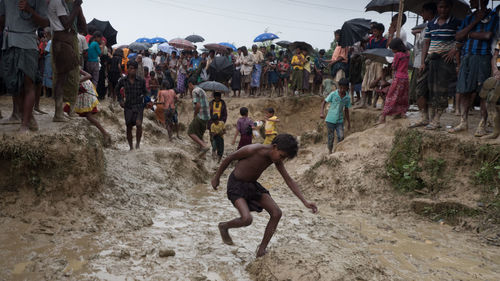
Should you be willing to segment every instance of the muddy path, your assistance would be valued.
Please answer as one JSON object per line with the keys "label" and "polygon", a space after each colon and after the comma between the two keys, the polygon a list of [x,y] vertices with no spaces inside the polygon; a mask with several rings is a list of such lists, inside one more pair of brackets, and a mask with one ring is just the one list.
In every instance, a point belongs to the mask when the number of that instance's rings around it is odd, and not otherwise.
{"label": "muddy path", "polygon": [[[120,125],[121,114],[119,119],[104,118],[117,142],[112,148],[104,149],[106,164],[102,184],[87,193],[57,201],[46,201],[25,191],[2,193],[0,220],[0,280],[308,280],[497,280],[500,275],[500,248],[488,245],[472,233],[455,231],[451,226],[425,220],[405,210],[390,211],[367,198],[362,201],[351,189],[337,190],[328,195],[328,188],[318,193],[310,186],[304,186],[306,195],[318,202],[319,214],[311,214],[291,192],[273,167],[264,173],[260,181],[270,192],[283,211],[283,216],[265,257],[256,259],[255,251],[262,237],[268,217],[266,213],[254,214],[253,224],[248,227],[230,231],[236,246],[223,245],[216,223],[234,218],[238,214],[225,195],[225,185],[230,169],[222,177],[220,190],[214,191],[207,183],[218,164],[207,155],[203,161],[194,161],[195,147],[181,134],[183,139],[168,143],[161,131],[148,121],[142,149],[129,153]],[[346,170],[357,171],[363,165],[377,167],[383,163],[383,157],[373,157],[374,149],[386,152],[394,126],[351,134],[331,157],[340,160]],[[307,144],[296,159],[285,163],[292,177],[304,180],[307,170],[322,157],[326,149],[323,144]],[[373,181],[368,177],[360,181],[383,195],[378,181]],[[335,182],[326,182],[320,176],[310,184],[329,186],[343,184]],[[249,102],[256,108],[266,106],[253,99]],[[226,137],[226,154],[234,151]],[[305,114],[316,111],[315,105],[310,105]],[[229,105],[236,108],[246,101],[239,101]],[[24,206],[21,202],[32,202],[34,206]],[[166,257],[160,257],[160,252],[168,252]],[[76,126],[85,126],[81,119]]]}

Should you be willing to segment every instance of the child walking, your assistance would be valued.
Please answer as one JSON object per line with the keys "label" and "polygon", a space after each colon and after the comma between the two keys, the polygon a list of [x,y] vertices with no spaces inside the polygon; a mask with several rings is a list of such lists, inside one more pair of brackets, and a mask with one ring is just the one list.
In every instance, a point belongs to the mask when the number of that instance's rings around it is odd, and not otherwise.
{"label": "child walking", "polygon": [[232,145],[234,145],[239,134],[240,136],[241,134],[240,140],[238,145],[238,149],[247,145],[253,144],[252,143],[252,130],[254,126],[254,122],[248,117],[248,108],[244,107],[240,108],[240,113],[241,117],[238,120],[236,126],[237,129],[234,138],[232,142]]}
{"label": "child walking", "polygon": [[265,139],[263,143],[264,144],[271,144],[273,140],[277,135],[276,123],[280,121],[277,116],[274,116],[275,112],[273,108],[269,108],[267,109],[266,109],[265,130]]}
{"label": "child walking", "polygon": [[408,90],[409,90],[408,72],[409,54],[403,41],[398,38],[394,38],[391,42],[389,46],[394,53],[394,58],[392,66],[394,72],[394,78],[387,94],[383,111],[378,122],[380,124],[386,122],[386,116],[391,115],[401,118],[406,114],[409,104]]}
{"label": "child walking", "polygon": [[[321,119],[325,119],[328,130],[328,149],[330,154],[332,153],[334,141],[335,133],[337,134],[337,141],[340,142],[344,139],[344,114],[347,121],[348,131],[350,128],[350,123],[349,108],[351,108],[351,101],[349,93],[348,95],[349,85],[349,81],[345,78],[341,78],[338,83],[339,85],[339,89],[329,94],[327,98],[322,102],[321,115],[320,114]],[[326,103],[330,103],[330,107],[326,119],[324,114]]]}
{"label": "child walking", "polygon": [[218,226],[222,239],[225,244],[232,245],[234,244],[229,234],[229,229],[249,226],[252,222],[252,218],[251,211],[261,212],[264,208],[269,213],[270,219],[266,227],[262,241],[257,250],[256,256],[260,257],[266,254],[266,248],[276,229],[282,214],[282,212],[270,195],[268,191],[257,181],[263,172],[273,163],[282,176],[290,190],[299,198],[306,207],[311,209],[313,213],[317,213],[317,206],[313,203],[307,201],[302,194],[297,184],[289,175],[282,160],[294,158],[297,154],[298,148],[298,144],[296,140],[293,136],[286,134],[282,134],[275,137],[272,144],[267,145],[255,144],[246,146],[233,153],[227,157],[222,162],[211,182],[213,188],[217,190],[220,178],[222,174],[225,170],[233,161],[237,161],[235,168],[229,177],[227,185],[227,197],[239,212],[240,217],[226,222],[221,222]]}
{"label": "child walking", "polygon": [[212,138],[213,146],[213,151],[214,155],[216,153],[218,157],[218,162],[220,162],[222,158],[224,151],[224,139],[223,137],[225,133],[225,124],[218,115],[214,114],[212,117],[212,123],[210,127],[210,134]]}

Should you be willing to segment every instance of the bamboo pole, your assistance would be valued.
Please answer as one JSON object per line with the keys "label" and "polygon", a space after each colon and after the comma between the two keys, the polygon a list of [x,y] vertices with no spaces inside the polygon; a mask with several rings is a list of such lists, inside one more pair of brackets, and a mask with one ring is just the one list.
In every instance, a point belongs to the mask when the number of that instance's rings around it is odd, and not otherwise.
{"label": "bamboo pole", "polygon": [[397,26],[396,37],[398,37],[399,39],[400,35],[402,22],[404,7],[404,0],[400,0],[399,5],[399,11],[398,15]]}

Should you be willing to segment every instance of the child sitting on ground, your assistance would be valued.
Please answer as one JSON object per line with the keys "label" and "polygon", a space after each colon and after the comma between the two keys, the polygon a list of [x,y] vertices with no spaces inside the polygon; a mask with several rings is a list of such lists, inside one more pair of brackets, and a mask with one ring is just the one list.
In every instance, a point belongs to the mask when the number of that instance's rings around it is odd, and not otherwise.
{"label": "child sitting on ground", "polygon": [[232,145],[234,145],[239,134],[240,136],[241,134],[240,140],[238,145],[238,149],[247,145],[253,144],[252,143],[252,130],[254,126],[253,123],[254,123],[248,116],[248,108],[244,107],[243,107],[241,108],[240,109],[240,114],[241,116],[238,120],[236,126],[236,132],[234,138],[232,142]]}
{"label": "child sitting on ground", "polygon": [[331,93],[322,103],[321,114],[321,118],[324,119],[325,117],[324,112],[326,103],[330,103],[330,107],[327,115],[325,119],[328,131],[328,149],[330,154],[332,154],[335,134],[336,131],[337,137],[337,141],[340,142],[344,139],[344,113],[346,118],[348,126],[348,130],[350,129],[350,125],[349,108],[351,108],[351,104],[350,95],[348,95],[349,86],[349,82],[346,78],[342,78],[339,82],[339,89]]}
{"label": "child sitting on ground", "polygon": [[273,108],[268,108],[266,109],[265,130],[265,139],[263,143],[264,144],[271,144],[273,140],[277,135],[276,123],[280,121],[277,116],[274,116],[275,112]]}
{"label": "child sitting on ground", "polygon": [[217,189],[221,175],[225,170],[233,161],[237,161],[235,168],[229,177],[227,185],[227,197],[239,212],[240,217],[226,222],[219,223],[218,227],[223,241],[226,245],[234,245],[228,231],[232,228],[237,228],[250,225],[252,221],[251,211],[261,212],[264,208],[271,215],[265,231],[264,236],[257,250],[256,256],[260,257],[266,254],[266,249],[276,229],[282,214],[281,210],[274,201],[267,190],[257,181],[261,175],[273,162],[289,188],[302,202],[306,207],[311,209],[313,213],[317,213],[317,208],[315,204],[307,201],[302,194],[296,182],[292,180],[287,171],[282,161],[288,158],[291,159],[297,155],[298,147],[297,141],[293,136],[286,134],[282,134],[275,137],[271,145],[254,144],[246,146],[231,154],[223,161],[211,182],[213,188]]}
{"label": "child sitting on ground", "polygon": [[223,155],[224,149],[224,141],[223,136],[225,133],[225,125],[223,121],[221,121],[219,116],[215,114],[212,117],[212,123],[210,127],[210,134],[212,138],[213,156],[217,155],[218,157],[218,162],[220,162]]}

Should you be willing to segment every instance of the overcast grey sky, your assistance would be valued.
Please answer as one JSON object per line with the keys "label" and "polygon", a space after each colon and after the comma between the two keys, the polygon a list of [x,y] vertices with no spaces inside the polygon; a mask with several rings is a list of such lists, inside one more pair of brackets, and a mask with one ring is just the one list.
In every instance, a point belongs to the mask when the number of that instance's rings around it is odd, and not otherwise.
{"label": "overcast grey sky", "polygon": [[[205,43],[231,42],[238,46],[244,45],[250,46],[257,35],[263,33],[265,29],[278,35],[281,40],[296,41],[306,41],[318,48],[328,48],[333,36],[333,31],[341,28],[344,21],[355,18],[367,18],[384,24],[387,30],[392,13],[379,14],[374,12],[364,12],[364,8],[369,1],[365,0],[253,0],[249,1],[235,0],[191,0],[187,1],[165,0],[83,0],[83,7],[87,22],[95,18],[102,20],[109,20],[118,32],[117,44],[128,44],[140,37],[163,37],[168,40],[178,37],[185,37],[191,34],[197,34],[202,36],[206,39]],[[415,19],[409,19],[404,28],[410,36],[409,30],[415,25]],[[409,36],[408,41],[412,43],[413,38]]]}

